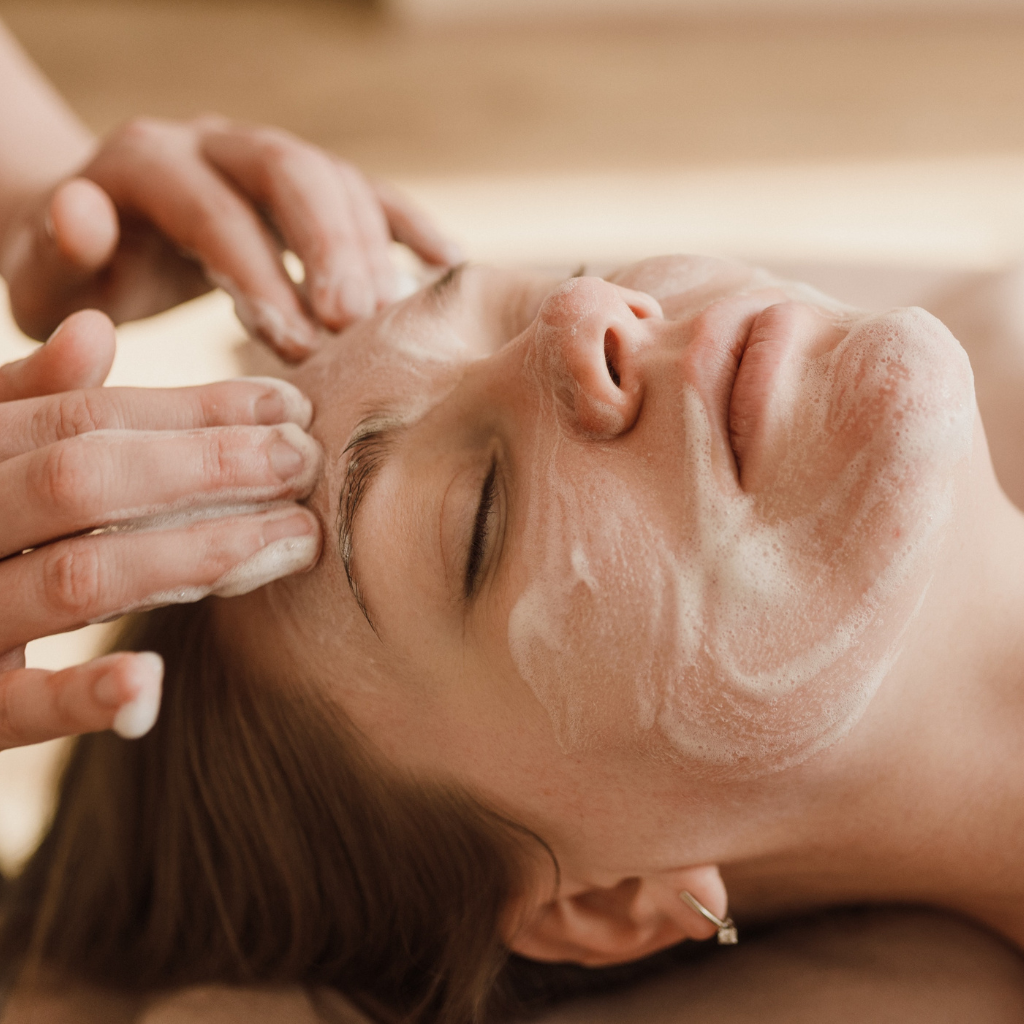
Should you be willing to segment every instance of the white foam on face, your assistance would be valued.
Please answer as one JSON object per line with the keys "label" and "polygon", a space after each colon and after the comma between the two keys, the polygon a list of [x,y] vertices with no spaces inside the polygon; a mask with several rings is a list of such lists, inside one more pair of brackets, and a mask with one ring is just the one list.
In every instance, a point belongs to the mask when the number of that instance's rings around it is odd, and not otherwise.
{"label": "white foam on face", "polygon": [[837,347],[802,364],[796,387],[801,398],[786,425],[773,482],[757,495],[725,491],[712,471],[709,415],[692,387],[681,388],[677,413],[682,430],[677,480],[641,476],[637,461],[617,460],[568,427],[569,406],[558,370],[550,365],[560,349],[539,329],[526,367],[552,381],[537,419],[521,550],[532,554],[528,582],[509,615],[508,642],[514,663],[550,717],[564,750],[628,743],[702,771],[749,778],[794,765],[838,740],[858,721],[901,649],[902,639],[929,586],[946,526],[952,518],[957,471],[971,456],[975,410],[968,358],[942,325],[921,310],[904,310],[856,321]]}

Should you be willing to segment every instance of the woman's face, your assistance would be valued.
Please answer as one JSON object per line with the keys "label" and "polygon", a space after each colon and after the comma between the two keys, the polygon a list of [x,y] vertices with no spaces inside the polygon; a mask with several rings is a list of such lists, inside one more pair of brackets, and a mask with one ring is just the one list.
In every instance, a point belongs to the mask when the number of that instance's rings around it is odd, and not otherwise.
{"label": "woman's face", "polygon": [[296,637],[288,651],[328,680],[348,713],[387,755],[406,766],[459,780],[532,825],[566,817],[565,801],[589,808],[596,789],[628,807],[630,772],[640,764],[667,766],[707,785],[754,779],[796,764],[840,739],[857,722],[893,661],[931,578],[942,533],[953,514],[953,489],[970,453],[975,415],[971,372],[963,351],[939,321],[914,308],[867,316],[731,263],[680,257],[644,261],[611,277],[560,280],[470,266],[348,332],[300,370],[296,378],[318,408],[314,431],[326,450],[328,469],[314,502],[336,540],[311,575],[281,585]]}

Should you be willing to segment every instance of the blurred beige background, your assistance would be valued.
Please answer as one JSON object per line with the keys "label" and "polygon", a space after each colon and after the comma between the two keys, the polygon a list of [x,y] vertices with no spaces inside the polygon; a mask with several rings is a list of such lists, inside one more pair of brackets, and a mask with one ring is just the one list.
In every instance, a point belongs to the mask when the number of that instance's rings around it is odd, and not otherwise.
{"label": "blurred beige background", "polygon": [[[1024,4],[1017,0],[481,0],[393,0],[375,5],[320,0],[0,0],[1,16],[92,128],[101,133],[137,113],[183,118],[206,110],[282,125],[353,160],[372,173],[398,179],[476,259],[551,265],[607,264],[665,251],[704,251],[799,267],[825,286],[841,281],[866,301],[919,301],[941,278],[1004,264],[1024,252]],[[236,372],[233,353],[242,336],[225,296],[216,294],[159,318],[123,329],[114,382],[143,384],[199,382]],[[48,786],[59,747],[0,753],[0,866],[12,867],[30,848],[46,813]],[[30,645],[31,662],[58,667],[93,650],[100,631],[95,629]],[[0,309],[0,359],[30,350]]]}

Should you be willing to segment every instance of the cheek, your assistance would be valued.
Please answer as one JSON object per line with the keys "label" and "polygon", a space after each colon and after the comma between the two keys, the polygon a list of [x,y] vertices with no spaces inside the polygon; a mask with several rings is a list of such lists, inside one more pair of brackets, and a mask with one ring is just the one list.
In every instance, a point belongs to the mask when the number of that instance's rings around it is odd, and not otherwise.
{"label": "cheek", "polygon": [[666,495],[665,480],[645,491],[551,430],[548,444],[536,443],[523,550],[532,553],[527,582],[508,619],[508,642],[515,666],[547,712],[563,750],[635,748],[683,763],[694,773],[722,777],[752,777],[794,765],[839,739],[856,723],[901,649],[902,640],[930,582],[952,506],[957,471],[970,454],[974,417],[973,388],[966,356],[940,326],[911,313],[866,324],[808,370],[808,399],[794,423],[773,491],[758,498],[723,496],[711,471],[709,427],[696,394],[683,393],[684,448],[674,493]]}

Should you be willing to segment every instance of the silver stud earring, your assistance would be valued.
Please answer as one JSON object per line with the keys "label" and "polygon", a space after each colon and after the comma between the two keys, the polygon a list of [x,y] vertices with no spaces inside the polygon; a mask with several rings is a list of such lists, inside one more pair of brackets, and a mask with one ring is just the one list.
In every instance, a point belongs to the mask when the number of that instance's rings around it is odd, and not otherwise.
{"label": "silver stud earring", "polygon": [[738,943],[738,932],[731,918],[721,919],[714,914],[702,904],[688,891],[679,892],[679,898],[693,910],[701,915],[717,927],[717,942],[721,945],[733,945]]}

